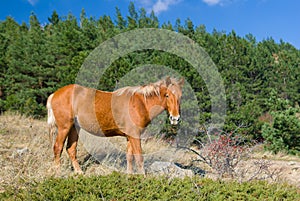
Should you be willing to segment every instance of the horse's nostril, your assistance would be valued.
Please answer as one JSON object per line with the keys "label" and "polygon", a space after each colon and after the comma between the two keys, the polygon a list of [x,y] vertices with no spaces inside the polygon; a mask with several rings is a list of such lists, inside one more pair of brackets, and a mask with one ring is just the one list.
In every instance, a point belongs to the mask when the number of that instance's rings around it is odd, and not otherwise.
{"label": "horse's nostril", "polygon": [[179,121],[180,120],[180,116],[177,116],[175,117],[171,115],[169,117],[170,121]]}

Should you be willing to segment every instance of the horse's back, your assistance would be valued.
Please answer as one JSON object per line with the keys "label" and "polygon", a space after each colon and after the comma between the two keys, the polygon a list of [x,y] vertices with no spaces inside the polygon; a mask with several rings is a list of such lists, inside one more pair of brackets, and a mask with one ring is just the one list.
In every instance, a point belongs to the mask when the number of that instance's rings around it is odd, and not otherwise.
{"label": "horse's back", "polygon": [[130,119],[129,108],[128,110],[129,102],[131,96],[128,94],[119,95],[112,92],[107,92],[81,86],[80,85],[72,84],[63,87],[54,92],[51,102],[51,106],[56,120],[59,119],[57,123],[63,126],[68,122],[74,123],[79,127],[91,133],[98,135],[114,136],[115,135],[123,135],[123,133],[128,133],[127,128],[133,128],[135,124],[129,125],[128,119]]}

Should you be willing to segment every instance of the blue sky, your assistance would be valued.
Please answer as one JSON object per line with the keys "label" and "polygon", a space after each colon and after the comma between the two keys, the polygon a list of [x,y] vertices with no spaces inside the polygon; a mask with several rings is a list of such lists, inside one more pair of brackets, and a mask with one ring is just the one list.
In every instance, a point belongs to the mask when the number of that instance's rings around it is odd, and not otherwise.
{"label": "blue sky", "polygon": [[[134,0],[137,9],[144,7],[148,12],[154,10],[159,19],[160,23],[170,21],[173,25],[178,17],[183,23],[185,19],[190,18],[196,26],[204,24],[210,33],[214,28],[218,31],[224,31],[227,33],[233,30],[240,36],[244,37],[246,34],[250,33],[254,35],[258,41],[271,37],[278,43],[280,39],[293,45],[300,50],[300,0],[138,0]],[[11,16],[18,22],[28,22],[30,13],[33,12],[38,16],[39,21],[43,24],[48,22],[47,18],[51,16],[53,10],[56,10],[60,16],[65,16],[70,12],[78,18],[83,7],[88,17],[98,17],[104,15],[109,15],[115,19],[115,7],[119,7],[124,17],[128,12],[128,7],[130,0],[1,0],[0,7],[0,20],[4,20],[7,16]]]}

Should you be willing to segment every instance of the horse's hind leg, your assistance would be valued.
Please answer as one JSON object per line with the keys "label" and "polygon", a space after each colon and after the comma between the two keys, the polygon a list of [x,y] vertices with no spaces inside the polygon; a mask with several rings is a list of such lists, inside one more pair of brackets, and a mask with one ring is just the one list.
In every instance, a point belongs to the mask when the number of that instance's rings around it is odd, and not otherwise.
{"label": "horse's hind leg", "polygon": [[53,148],[54,154],[54,161],[56,170],[56,174],[59,174],[60,172],[60,163],[61,165],[60,159],[61,155],[64,145],[66,139],[70,131],[71,124],[69,127],[58,127],[58,130],[56,140]]}
{"label": "horse's hind leg", "polygon": [[75,127],[73,126],[68,136],[67,147],[67,151],[72,162],[72,163],[75,173],[81,174],[83,173],[81,169],[77,159],[76,157],[77,151],[78,137],[78,133]]}

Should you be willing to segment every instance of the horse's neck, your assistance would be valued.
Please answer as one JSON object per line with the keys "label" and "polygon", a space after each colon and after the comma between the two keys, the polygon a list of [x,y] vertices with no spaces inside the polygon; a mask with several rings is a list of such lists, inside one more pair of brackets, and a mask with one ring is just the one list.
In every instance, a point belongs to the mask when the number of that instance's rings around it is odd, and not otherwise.
{"label": "horse's neck", "polygon": [[164,111],[166,106],[163,104],[162,100],[159,96],[153,95],[153,96],[145,98],[144,101],[147,109],[149,113],[150,118],[151,120],[157,116]]}

